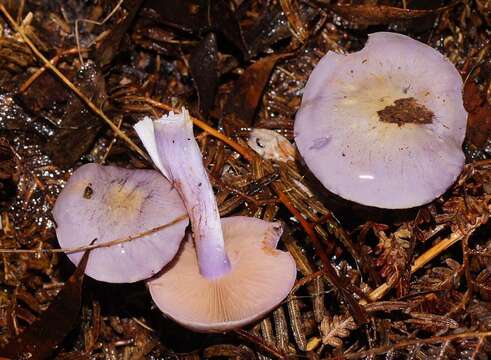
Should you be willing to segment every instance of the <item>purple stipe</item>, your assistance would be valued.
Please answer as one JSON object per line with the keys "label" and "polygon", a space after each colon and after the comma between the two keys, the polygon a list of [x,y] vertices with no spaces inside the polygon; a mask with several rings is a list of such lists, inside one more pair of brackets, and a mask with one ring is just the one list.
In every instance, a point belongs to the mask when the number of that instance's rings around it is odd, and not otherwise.
{"label": "purple stipe", "polygon": [[[201,274],[208,279],[218,278],[228,273],[231,269],[229,260],[225,251],[223,235],[218,208],[213,190],[206,171],[198,145],[194,138],[192,122],[187,111],[183,109],[182,113],[178,114],[171,113],[154,122],[146,118],[134,127],[155,163],[160,163],[163,168],[162,172],[167,176],[181,196],[189,215]],[[152,131],[148,130],[153,127],[154,140],[152,145]]]}

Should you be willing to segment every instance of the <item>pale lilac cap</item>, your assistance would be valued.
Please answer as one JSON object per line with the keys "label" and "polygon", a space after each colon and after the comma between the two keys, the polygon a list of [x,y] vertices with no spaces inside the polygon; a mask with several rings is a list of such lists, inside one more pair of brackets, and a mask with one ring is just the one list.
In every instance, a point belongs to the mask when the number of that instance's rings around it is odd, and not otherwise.
{"label": "pale lilac cap", "polygon": [[[380,32],[369,35],[369,40],[361,51],[346,55],[329,52],[323,57],[310,76],[304,91],[301,107],[296,116],[294,128],[296,144],[302,157],[310,170],[328,190],[346,199],[369,206],[392,209],[410,208],[427,203],[444,193],[456,179],[464,166],[464,155],[461,148],[466,129],[467,113],[463,106],[461,76],[452,63],[435,49],[409,37],[394,33]],[[397,122],[397,116],[408,117],[412,122]],[[382,113],[387,121],[379,121]],[[396,107],[403,103],[412,105]]]}
{"label": "pale lilac cap", "polygon": [[[149,278],[162,269],[175,255],[183,238],[189,219],[182,217],[186,215],[186,210],[178,194],[161,174],[152,170],[132,170],[111,166],[103,166],[95,164],[88,164],[80,167],[71,176],[57,200],[52,213],[56,223],[56,234],[61,248],[70,248],[88,245],[96,238],[95,244],[101,244],[139,234],[169,223],[175,223],[158,231],[131,241],[107,247],[97,248],[91,251],[85,273],[94,279],[114,283],[129,283]],[[75,252],[66,254],[74,264],[78,264],[84,252]],[[181,217],[180,221],[174,221]]]}

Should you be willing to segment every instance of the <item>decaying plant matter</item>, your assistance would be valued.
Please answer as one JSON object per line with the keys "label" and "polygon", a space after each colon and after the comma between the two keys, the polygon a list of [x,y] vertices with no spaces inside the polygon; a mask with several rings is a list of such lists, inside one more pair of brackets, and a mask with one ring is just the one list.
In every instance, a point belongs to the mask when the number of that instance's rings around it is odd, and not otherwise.
{"label": "decaying plant matter", "polygon": [[[491,4],[484,0],[461,1],[187,0],[61,0],[5,0],[0,3],[0,287],[0,356],[18,353],[34,358],[46,358],[48,343],[62,359],[210,358],[215,357],[237,358],[418,359],[484,359],[491,351],[491,243],[489,219],[491,208]],[[292,253],[300,275],[287,300],[257,323],[225,334],[201,335],[187,330],[160,315],[142,284],[108,285],[78,276],[57,243],[51,209],[70,173],[87,162],[137,169],[152,167],[132,126],[146,115],[155,118],[184,106],[191,110],[197,140],[216,195],[220,216],[246,216],[284,222],[285,228],[279,247]],[[413,37],[444,53],[461,73],[464,83],[464,105],[469,115],[465,145],[466,165],[454,186],[428,205],[409,211],[376,211],[342,201],[322,189],[298,158],[293,162],[293,122],[307,78],[322,56],[329,51],[344,53],[360,50],[373,31],[394,31]],[[274,129],[281,137],[255,132],[250,137],[251,129]],[[134,241],[147,234],[114,239],[117,244]],[[33,328],[47,329],[37,337],[29,335]]]}

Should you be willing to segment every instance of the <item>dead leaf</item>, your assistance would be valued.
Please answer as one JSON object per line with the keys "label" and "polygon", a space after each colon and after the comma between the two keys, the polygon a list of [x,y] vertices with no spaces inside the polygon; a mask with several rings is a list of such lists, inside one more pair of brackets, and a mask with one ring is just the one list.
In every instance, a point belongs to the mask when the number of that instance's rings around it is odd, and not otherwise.
{"label": "dead leaf", "polygon": [[336,315],[332,318],[329,316],[324,317],[322,321],[320,326],[320,330],[322,335],[322,342],[329,345],[337,348],[341,347],[343,343],[341,339],[347,338],[349,335],[351,330],[354,330],[358,328],[355,322],[351,316],[340,316]]}
{"label": "dead leaf", "polygon": [[[304,25],[310,24],[319,14],[318,9],[307,5],[300,1],[295,1],[294,5],[289,7],[287,13],[282,8],[279,4],[274,2],[269,5],[264,5],[258,18],[249,26],[243,28],[244,37],[249,49],[251,57],[266,50],[273,45],[294,35],[301,39],[308,34]],[[293,32],[290,27],[293,26]]]}
{"label": "dead leaf", "polygon": [[464,105],[469,114],[467,126],[466,141],[478,149],[483,147],[491,136],[491,107],[477,86],[473,81],[469,81],[465,84],[464,91]]}
{"label": "dead leaf", "polygon": [[249,135],[248,144],[252,149],[265,159],[283,162],[294,161],[296,151],[294,146],[282,135],[272,130],[268,129],[254,128]]}
{"label": "dead leaf", "polygon": [[257,61],[248,67],[240,77],[228,97],[224,109],[224,113],[227,117],[226,126],[241,127],[250,127],[253,123],[253,119],[264,89],[270,77],[272,70],[278,61],[292,55],[290,54],[275,54],[263,58]]}
{"label": "dead leaf", "polygon": [[[16,170],[16,166],[14,154],[10,145],[6,138],[0,136],[0,180],[4,180],[12,178]],[[2,187],[0,182],[0,192]]]}
{"label": "dead leaf", "polygon": [[12,359],[21,359],[40,360],[49,358],[69,332],[74,326],[79,317],[81,302],[82,287],[85,269],[89,255],[89,251],[86,251],[77,268],[67,281],[62,289],[49,306],[47,310],[42,313],[40,318],[0,350],[0,355]]}
{"label": "dead leaf", "polygon": [[197,90],[200,110],[203,117],[207,116],[213,105],[218,85],[218,73],[217,69],[218,61],[218,51],[215,33],[209,33],[192,52],[189,63],[192,76]]}
{"label": "dead leaf", "polygon": [[304,43],[309,36],[306,26],[301,19],[299,14],[297,2],[293,2],[292,0],[280,0],[280,4],[287,18],[290,25],[291,30],[296,38],[301,42]]}
{"label": "dead leaf", "polygon": [[329,8],[339,15],[347,20],[360,26],[380,25],[403,21],[421,19],[434,16],[455,6],[457,2],[456,3],[435,9],[427,10],[405,9],[396,7],[381,5],[328,5]]}

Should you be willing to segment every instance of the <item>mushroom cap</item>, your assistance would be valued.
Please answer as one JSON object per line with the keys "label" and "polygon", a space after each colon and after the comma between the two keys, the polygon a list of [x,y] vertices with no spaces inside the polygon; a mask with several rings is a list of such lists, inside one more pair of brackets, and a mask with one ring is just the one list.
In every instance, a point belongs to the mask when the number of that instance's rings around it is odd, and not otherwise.
{"label": "mushroom cap", "polygon": [[275,131],[269,129],[255,128],[249,134],[248,145],[257,153],[262,157],[269,160],[273,160],[283,162],[291,161],[295,160],[295,155],[296,151],[294,146],[283,136]]}
{"label": "mushroom cap", "polygon": [[[58,198],[53,210],[58,241],[62,249],[88,245],[96,238],[95,244],[101,244],[139,234],[170,223],[187,213],[180,197],[167,180],[155,170],[131,170],[110,166],[88,164],[80,167],[72,174]],[[176,254],[183,239],[188,222],[186,218],[160,230],[128,242],[92,250],[84,273],[97,280],[114,283],[129,283],[149,278],[162,269]],[[78,264],[84,252],[74,252],[67,255],[74,264]]]}
{"label": "mushroom cap", "polygon": [[196,331],[207,332],[218,332],[240,327],[255,320],[275,307],[287,296],[294,284],[296,277],[296,266],[291,254],[275,249],[282,232],[281,222],[272,223],[255,218],[236,216],[221,219],[224,234],[225,246],[232,268],[229,273],[217,279],[209,280],[200,274],[196,255],[192,240],[188,237],[174,263],[157,278],[148,282],[152,298],[162,312],[184,326]]}
{"label": "mushroom cap", "polygon": [[[465,135],[467,114],[463,106],[461,76],[451,62],[436,50],[409,37],[395,33],[379,32],[370,35],[367,43],[361,51],[346,55],[329,52],[320,61],[310,76],[304,91],[301,107],[296,116],[294,128],[296,144],[309,169],[328,190],[346,199],[369,206],[393,209],[409,208],[428,203],[445,192],[457,178],[464,165],[464,156],[461,147]],[[432,123],[408,123],[400,124],[380,121],[378,112],[394,104],[397,99],[414,99],[433,113]]]}

